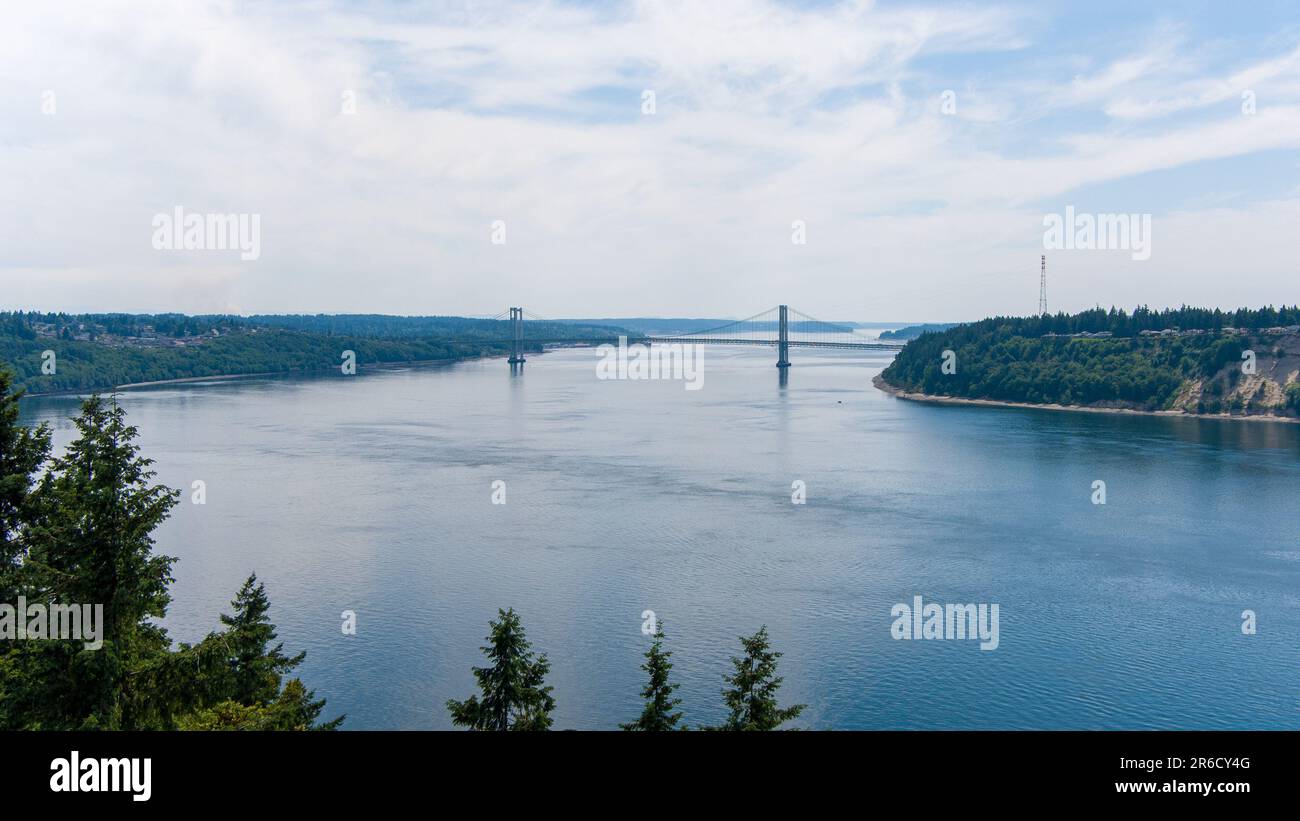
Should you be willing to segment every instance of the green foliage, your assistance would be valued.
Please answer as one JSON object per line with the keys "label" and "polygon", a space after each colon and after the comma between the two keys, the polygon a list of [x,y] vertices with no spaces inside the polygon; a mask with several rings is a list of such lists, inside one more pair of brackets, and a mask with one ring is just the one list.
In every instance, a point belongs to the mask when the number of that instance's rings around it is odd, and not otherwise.
{"label": "green foliage", "polygon": [[[107,390],[120,385],[176,379],[243,374],[337,372],[343,350],[354,350],[361,370],[368,364],[389,364],[450,359],[508,352],[508,345],[497,343],[467,344],[428,339],[399,340],[325,336],[265,328],[255,333],[234,334],[179,348],[114,347],[87,341],[22,340],[0,336],[0,361],[16,370],[20,385],[32,391],[42,393]],[[48,349],[57,352],[57,373],[48,376],[41,372],[41,352]]]}
{"label": "green foliage", "polygon": [[[955,327],[940,333],[924,334],[907,345],[881,374],[886,382],[899,388],[936,395],[1018,402],[1087,405],[1117,405],[1155,411],[1169,407],[1186,381],[1211,377],[1228,364],[1239,361],[1244,348],[1241,336],[1222,337],[1212,333],[1224,327],[1259,328],[1300,323],[1300,310],[1295,308],[1225,311],[1187,308],[1154,312],[1141,307],[1130,315],[1112,308],[1108,311],[1096,309],[1079,314],[1016,318],[998,317]],[[1141,337],[1141,330],[1192,329],[1207,331],[1198,335]],[[940,370],[945,349],[956,353],[956,373],[946,374]],[[1112,338],[1066,338],[1044,334],[1095,333],[1110,332]]]}
{"label": "green foliage", "polygon": [[745,656],[731,659],[735,672],[724,678],[729,686],[723,690],[724,700],[731,713],[725,723],[717,729],[736,731],[764,731],[775,730],[784,722],[795,719],[807,706],[799,704],[784,708],[778,706],[777,693],[784,679],[776,675],[777,661],[783,654],[770,650],[768,631],[764,625],[755,635],[740,638]]}
{"label": "green foliage", "polygon": [[649,674],[649,681],[642,694],[646,703],[640,716],[635,722],[619,725],[625,731],[674,731],[683,714],[672,711],[682,701],[672,697],[679,685],[668,680],[672,665],[670,659],[672,652],[663,650],[664,633],[662,621],[657,628],[652,645],[646,654],[646,662],[640,667]]}
{"label": "green foliage", "polygon": [[956,323],[924,323],[919,325],[913,325],[894,330],[886,330],[880,333],[879,338],[883,340],[907,340],[914,339],[925,333],[941,332],[954,327]]}
{"label": "green foliage", "polygon": [[31,494],[37,469],[48,460],[50,450],[50,430],[45,424],[34,430],[21,426],[17,422],[21,392],[11,392],[12,375],[0,368],[0,601],[12,602],[17,593],[18,558],[24,553],[25,523],[30,517]]}
{"label": "green foliage", "polygon": [[[50,432],[47,426],[32,430],[18,425],[18,401],[21,393],[11,391],[12,375],[0,368],[0,602],[14,603],[22,590],[19,580],[21,561],[27,550],[27,523],[31,517],[32,495],[37,470],[47,461],[50,451]],[[18,672],[21,668],[21,649],[13,642],[0,642],[0,728],[11,726],[6,712],[24,690],[18,683]]]}
{"label": "green foliage", "polygon": [[288,681],[275,701],[268,708],[272,717],[269,729],[300,731],[330,731],[338,729],[345,719],[344,715],[325,722],[320,722],[319,718],[325,704],[325,699],[315,699],[315,691],[307,689],[300,679],[295,678]]}
{"label": "green foliage", "polygon": [[498,611],[499,619],[490,623],[489,645],[480,648],[490,662],[490,666],[472,668],[482,696],[472,696],[464,701],[448,700],[446,704],[455,724],[482,731],[537,731],[550,729],[552,721],[550,715],[555,705],[550,686],[543,684],[549,669],[549,662],[544,654],[534,657],[517,614],[510,609]]}
{"label": "green foliage", "polygon": [[1209,377],[1217,374],[1222,367],[1230,362],[1240,362],[1242,353],[1245,349],[1240,339],[1236,337],[1215,339],[1202,349],[1198,358],[1199,371],[1202,376]]}
{"label": "green foliage", "polygon": [[158,622],[166,615],[173,558],[155,554],[152,534],[177,502],[178,492],[152,482],[151,460],[141,457],[122,408],[95,395],[85,401],[75,423],[78,434],[64,454],[49,461],[48,430],[19,431],[7,374],[0,372],[0,511],[5,550],[0,585],[5,593],[48,608],[54,604],[103,606],[99,648],[86,647],[91,637],[7,642],[0,650],[0,729],[168,729],[225,725],[257,726],[262,729],[333,729],[342,719],[319,723],[323,704],[295,678],[281,688],[281,676],[302,661],[302,655],[285,657],[267,615],[269,605],[263,587],[251,576],[234,601],[235,615],[222,617],[224,628],[193,646],[182,644],[176,650]]}
{"label": "green foliage", "polygon": [[1108,310],[1099,307],[1075,314],[1062,313],[1024,317],[999,316],[957,327],[975,328],[978,335],[989,327],[1006,328],[1012,335],[1038,337],[1051,333],[1058,334],[1110,332],[1117,337],[1134,337],[1145,331],[1161,331],[1167,329],[1218,331],[1224,328],[1257,329],[1300,324],[1300,306],[1276,308],[1271,306],[1259,309],[1237,309],[1233,311],[1187,307],[1154,311],[1145,306],[1140,306],[1131,313],[1113,307]]}
{"label": "green foliage", "polygon": [[74,642],[53,642],[49,652],[38,652],[45,693],[28,701],[24,715],[49,727],[120,729],[131,722],[126,714],[126,677],[147,658],[168,649],[166,633],[153,621],[165,615],[173,558],[153,554],[152,531],[167,517],[178,493],[151,483],[150,460],[140,457],[134,442],[136,430],[126,424],[124,410],[96,396],[86,400],[75,422],[79,434],[39,483],[28,531],[28,551],[21,570],[23,589],[29,601],[103,604],[103,647],[93,652]]}
{"label": "green foliage", "polygon": [[206,709],[181,717],[178,722],[178,729],[193,731],[260,731],[270,729],[271,718],[267,707],[259,706],[245,705],[233,700],[226,700]]}
{"label": "green foliage", "polygon": [[[100,391],[134,383],[228,375],[337,372],[343,350],[355,351],[360,369],[368,365],[412,363],[504,354],[510,351],[511,330],[508,322],[454,317],[396,317],[363,315],[261,316],[256,317],[104,314],[77,315],[0,312],[0,364],[15,370],[17,387],[43,393]],[[528,339],[566,339],[610,338],[626,331],[617,328],[554,322],[528,322],[524,347],[531,352],[541,348]],[[58,358],[55,374],[42,374],[42,351],[53,350]]]}
{"label": "green foliage", "polygon": [[342,724],[343,717],[321,723],[318,718],[324,707],[324,700],[315,700],[313,692],[306,689],[302,682],[295,678],[286,683],[282,692],[271,702],[265,705],[241,703],[235,700],[224,700],[212,706],[179,718],[177,729],[208,731],[284,731],[335,730]]}
{"label": "green foliage", "polygon": [[232,639],[233,646],[230,661],[233,685],[233,698],[240,703],[265,705],[277,698],[282,675],[296,668],[305,657],[305,652],[289,658],[283,655],[283,644],[269,645],[276,637],[275,626],[269,622],[268,613],[270,605],[263,586],[253,573],[246,581],[232,603],[235,610],[234,616],[221,615],[221,620]]}
{"label": "green foliage", "polygon": [[314,700],[314,693],[306,689],[302,682],[295,678],[286,683],[284,689],[271,703],[263,705],[248,705],[235,700],[226,700],[179,718],[177,729],[208,731],[283,731],[336,730],[343,721],[342,717],[323,723],[318,720],[325,700]]}
{"label": "green foliage", "polygon": [[[495,320],[448,316],[411,317],[363,314],[349,314],[335,315],[319,314],[315,315],[254,315],[245,320],[249,324],[288,329],[303,332],[376,338],[406,339],[424,337],[454,337],[458,339],[507,340],[512,336],[510,324],[507,320]],[[586,339],[594,337],[608,338],[628,333],[623,329],[609,325],[581,322],[562,322],[531,320],[527,322],[526,337],[553,339]]]}

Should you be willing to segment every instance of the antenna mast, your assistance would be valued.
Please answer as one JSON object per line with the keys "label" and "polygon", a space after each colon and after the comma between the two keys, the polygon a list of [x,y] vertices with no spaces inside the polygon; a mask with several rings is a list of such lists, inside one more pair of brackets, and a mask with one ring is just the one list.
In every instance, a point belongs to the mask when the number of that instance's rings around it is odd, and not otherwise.
{"label": "antenna mast", "polygon": [[1039,312],[1040,316],[1048,314],[1047,299],[1046,257],[1045,254],[1041,256],[1040,281]]}

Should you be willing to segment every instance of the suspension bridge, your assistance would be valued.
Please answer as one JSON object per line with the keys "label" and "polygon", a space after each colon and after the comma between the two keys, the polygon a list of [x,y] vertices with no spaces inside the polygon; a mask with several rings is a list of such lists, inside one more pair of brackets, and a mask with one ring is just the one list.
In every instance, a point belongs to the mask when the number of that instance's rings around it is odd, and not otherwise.
{"label": "suspension bridge", "polygon": [[[861,336],[850,326],[819,320],[783,304],[744,319],[728,322],[715,327],[672,335],[647,335],[634,337],[630,341],[657,344],[716,344],[774,346],[777,350],[777,368],[790,368],[789,350],[793,347],[897,351],[903,347],[903,342],[884,341]],[[552,325],[568,323],[539,316],[519,307],[513,307],[489,319],[508,321],[510,330],[511,355],[508,361],[511,365],[524,363],[524,345],[573,343],[592,344],[617,342],[617,337],[590,336],[544,337],[526,336],[525,320]]]}

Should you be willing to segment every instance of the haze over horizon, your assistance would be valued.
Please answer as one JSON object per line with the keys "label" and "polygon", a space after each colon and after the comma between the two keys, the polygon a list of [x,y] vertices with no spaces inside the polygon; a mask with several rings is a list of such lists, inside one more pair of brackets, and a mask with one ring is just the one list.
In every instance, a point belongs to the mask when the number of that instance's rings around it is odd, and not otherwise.
{"label": "haze over horizon", "polygon": [[[362,7],[328,0],[269,6],[244,2],[8,5],[0,15],[0,179],[0,308],[80,312],[495,314],[514,304],[549,317],[742,317],[783,302],[828,320],[960,321],[1036,311],[1045,214],[1150,214],[1152,254],[1144,261],[1125,250],[1048,250],[1050,309],[1192,305],[1227,308],[1296,302],[1294,228],[1300,217],[1300,29],[1280,1],[1239,9],[1187,3],[1005,3],[981,8],[887,2],[721,2],[490,3],[464,9],[379,2]],[[156,250],[153,219],[178,207],[190,213],[259,215],[261,249],[253,261],[232,250]],[[807,244],[792,243],[794,221],[803,223]],[[492,242],[496,221],[503,223],[505,244]]]}

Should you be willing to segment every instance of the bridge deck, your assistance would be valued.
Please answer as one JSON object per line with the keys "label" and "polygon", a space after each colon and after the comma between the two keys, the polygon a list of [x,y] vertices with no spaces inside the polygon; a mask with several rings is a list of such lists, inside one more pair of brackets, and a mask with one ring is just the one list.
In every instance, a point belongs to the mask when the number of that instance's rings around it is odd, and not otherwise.
{"label": "bridge deck", "polygon": [[[789,339],[788,345],[792,347],[809,347],[863,350],[900,350],[906,343],[883,341],[843,342]],[[648,336],[641,338],[645,341],[661,343],[716,344],[775,346],[779,344],[778,339],[722,338],[700,337],[674,337]]]}
{"label": "bridge deck", "polygon": [[[650,342],[660,344],[680,343],[685,344],[711,344],[777,346],[780,340],[773,339],[693,337],[649,336],[630,336],[625,338],[629,344]],[[787,342],[790,347],[808,347],[859,350],[899,350],[907,343],[886,341],[842,342],[792,339]],[[605,344],[618,345],[619,337],[572,338],[568,337],[523,337],[519,342],[526,344],[591,346]],[[504,339],[453,338],[446,341],[464,344],[508,344],[516,340]]]}

